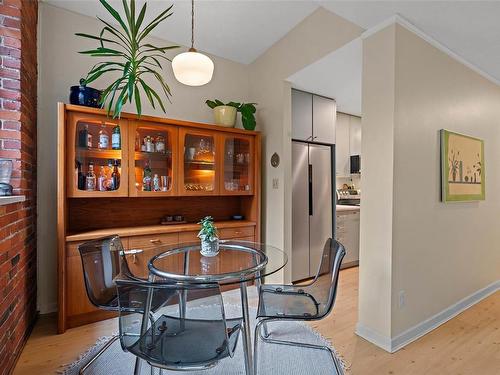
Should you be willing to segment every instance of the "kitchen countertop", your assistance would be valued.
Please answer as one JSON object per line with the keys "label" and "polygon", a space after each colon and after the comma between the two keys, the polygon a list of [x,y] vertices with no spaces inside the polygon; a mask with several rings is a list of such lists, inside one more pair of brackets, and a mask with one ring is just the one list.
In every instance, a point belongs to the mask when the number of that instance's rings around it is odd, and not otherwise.
{"label": "kitchen countertop", "polygon": [[341,205],[340,205],[336,205],[336,210],[337,212],[350,211],[360,211],[360,206]]}

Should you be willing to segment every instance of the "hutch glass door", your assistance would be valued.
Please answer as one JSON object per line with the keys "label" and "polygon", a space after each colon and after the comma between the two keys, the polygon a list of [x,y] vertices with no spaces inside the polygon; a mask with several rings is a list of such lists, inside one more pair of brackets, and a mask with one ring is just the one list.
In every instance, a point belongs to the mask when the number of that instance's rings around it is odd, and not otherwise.
{"label": "hutch glass door", "polygon": [[183,194],[190,195],[209,195],[218,193],[216,156],[217,152],[215,133],[208,131],[201,131],[195,130],[184,129],[180,130],[181,150],[183,153],[181,166],[182,172],[182,179],[181,188]]}
{"label": "hutch glass door", "polygon": [[223,140],[223,148],[224,152],[223,159],[223,170],[221,188],[224,194],[244,195],[253,193],[253,181],[254,177],[253,170],[253,142],[251,137],[224,135]]}
{"label": "hutch glass door", "polygon": [[175,194],[175,190],[176,166],[175,162],[177,141],[177,129],[167,126],[161,125],[139,124],[134,125],[135,132],[133,140],[134,159],[132,168],[133,174],[131,178],[130,195],[135,196],[152,196],[171,195]]}

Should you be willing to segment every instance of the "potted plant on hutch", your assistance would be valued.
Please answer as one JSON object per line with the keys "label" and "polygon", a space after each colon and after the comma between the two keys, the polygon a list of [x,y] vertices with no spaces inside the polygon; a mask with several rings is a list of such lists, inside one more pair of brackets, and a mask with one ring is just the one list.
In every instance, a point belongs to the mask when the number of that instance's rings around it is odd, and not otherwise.
{"label": "potted plant on hutch", "polygon": [[219,251],[219,243],[218,232],[213,222],[213,218],[211,216],[207,216],[197,223],[201,225],[201,229],[197,235],[201,240],[201,250],[200,252],[202,256],[212,257],[217,255]]}
{"label": "potted plant on hutch", "polygon": [[141,90],[153,108],[157,105],[165,112],[165,108],[159,94],[150,86],[151,82],[147,78],[154,79],[160,86],[166,98],[170,99],[171,91],[164,79],[161,62],[170,61],[170,58],[166,55],[167,51],[180,47],[175,45],[159,47],[150,43],[147,38],[156,27],[172,15],[172,5],[160,13],[147,24],[143,22],[146,14],[147,1],[137,13],[134,0],[122,0],[124,17],[105,0],[99,0],[114,20],[115,25],[97,17],[105,25],[98,36],[84,33],[75,33],[78,36],[98,41],[98,48],[79,52],[94,57],[111,59],[98,62],[89,72],[86,78],[81,83],[82,87],[89,84],[102,76],[115,75],[111,84],[103,90],[98,104],[102,107],[107,107],[108,116],[113,112],[113,118],[119,117],[123,106],[127,101],[130,103],[135,102],[137,113],[140,117],[142,111]]}
{"label": "potted plant on hutch", "polygon": [[213,110],[215,122],[218,125],[226,127],[234,127],[235,125],[237,112],[240,112],[242,116],[242,121],[243,127],[247,130],[254,130],[256,126],[255,114],[256,110],[255,103],[244,103],[230,102],[226,104],[216,98],[214,101],[210,100],[206,100],[206,104]]}

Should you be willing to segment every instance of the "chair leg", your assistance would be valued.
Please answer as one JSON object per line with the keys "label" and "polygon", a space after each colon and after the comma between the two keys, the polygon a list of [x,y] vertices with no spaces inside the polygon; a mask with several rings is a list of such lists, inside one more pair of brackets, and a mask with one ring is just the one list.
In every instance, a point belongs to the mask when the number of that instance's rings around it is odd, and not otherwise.
{"label": "chair leg", "polygon": [[91,366],[108,348],[120,337],[118,336],[113,336],[91,359],[88,363],[79,370],[79,375],[83,375],[87,368]]}
{"label": "chair leg", "polygon": [[260,331],[260,326],[265,324],[267,321],[262,320],[257,323],[255,334],[255,351],[257,351],[257,347],[258,335],[265,342],[271,344],[294,346],[327,351],[330,355],[332,359],[334,365],[339,375],[344,375],[343,369],[335,355],[333,351],[330,347],[323,345],[319,345],[304,343],[282,340],[273,339],[269,338],[269,335],[263,336]]}
{"label": "chair leg", "polygon": [[136,357],[135,365],[134,370],[134,375],[140,375],[141,373],[141,359],[138,357]]}
{"label": "chair leg", "polygon": [[256,325],[255,329],[254,340],[254,355],[253,359],[254,363],[253,369],[254,367],[254,374],[257,375],[258,373],[258,352],[259,336],[262,337],[261,331],[260,327],[261,329],[262,324],[265,324],[263,320],[259,320]]}

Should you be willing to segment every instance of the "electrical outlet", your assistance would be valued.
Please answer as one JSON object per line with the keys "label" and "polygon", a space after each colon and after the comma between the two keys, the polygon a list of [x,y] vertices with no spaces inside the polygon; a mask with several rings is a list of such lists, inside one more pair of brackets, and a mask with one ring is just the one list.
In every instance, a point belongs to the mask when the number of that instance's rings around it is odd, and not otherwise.
{"label": "electrical outlet", "polygon": [[274,189],[278,189],[279,187],[279,179],[277,178],[273,178],[272,183],[273,190]]}
{"label": "electrical outlet", "polygon": [[404,289],[403,291],[402,289],[399,293],[398,307],[401,309],[405,307],[406,303],[406,297]]}

